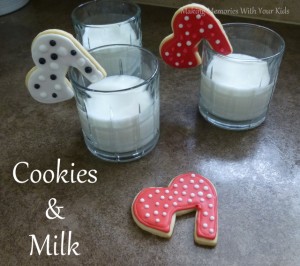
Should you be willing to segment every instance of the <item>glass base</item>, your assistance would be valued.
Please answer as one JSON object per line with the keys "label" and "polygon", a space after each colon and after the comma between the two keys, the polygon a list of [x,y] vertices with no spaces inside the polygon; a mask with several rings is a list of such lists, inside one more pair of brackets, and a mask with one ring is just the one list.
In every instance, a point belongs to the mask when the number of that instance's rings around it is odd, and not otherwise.
{"label": "glass base", "polygon": [[240,131],[252,129],[257,127],[263,123],[266,117],[266,114],[264,114],[259,117],[258,118],[244,121],[233,121],[224,119],[214,115],[210,113],[203,107],[199,106],[199,110],[201,114],[205,119],[206,120],[212,124],[220,128],[230,130]]}
{"label": "glass base", "polygon": [[87,147],[92,154],[101,159],[106,161],[119,163],[120,162],[128,162],[140,159],[152,151],[156,145],[158,141],[159,137],[159,131],[154,138],[147,144],[136,150],[127,152],[120,153],[116,152],[109,152],[101,150],[100,150],[93,145],[92,141],[90,141],[84,134],[84,139]]}

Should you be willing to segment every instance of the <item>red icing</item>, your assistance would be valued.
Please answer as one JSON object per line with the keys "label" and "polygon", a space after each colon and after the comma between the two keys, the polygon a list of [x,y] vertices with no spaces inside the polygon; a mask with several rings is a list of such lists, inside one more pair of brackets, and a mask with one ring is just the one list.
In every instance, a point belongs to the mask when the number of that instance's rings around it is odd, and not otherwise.
{"label": "red icing", "polygon": [[172,28],[174,33],[164,39],[160,46],[160,52],[161,56],[166,63],[174,67],[181,68],[188,68],[198,66],[201,62],[201,58],[198,52],[198,47],[202,39],[206,39],[212,48],[216,51],[224,55],[232,53],[232,48],[221,24],[210,10],[203,6],[198,4],[190,4],[179,9],[175,14],[172,21]]}
{"label": "red icing", "polygon": [[196,232],[197,236],[205,239],[212,240],[216,238],[218,229],[217,214],[217,194],[215,189],[211,182],[207,179],[198,174],[187,173],[179,176],[173,179],[169,186],[165,188],[161,187],[156,188],[154,187],[144,189],[138,194],[133,203],[133,211],[134,215],[139,222],[147,227],[166,233],[170,232],[171,228],[170,227],[172,216],[178,211],[195,209],[199,212],[196,218]]}

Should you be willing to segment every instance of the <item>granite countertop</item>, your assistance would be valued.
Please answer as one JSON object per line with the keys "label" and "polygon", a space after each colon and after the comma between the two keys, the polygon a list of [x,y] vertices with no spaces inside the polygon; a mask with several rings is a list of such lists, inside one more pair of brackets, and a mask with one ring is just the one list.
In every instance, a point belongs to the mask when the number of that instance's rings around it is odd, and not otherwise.
{"label": "granite countertop", "polygon": [[[277,85],[266,122],[256,129],[242,132],[235,132],[223,130],[209,124],[199,114],[197,105],[200,74],[198,68],[187,70],[173,69],[161,62],[161,135],[157,146],[149,155],[135,162],[120,164],[104,162],[93,156],[85,147],[74,100],[59,104],[47,105],[40,104],[31,98],[24,84],[25,75],[33,65],[30,52],[30,45],[37,33],[49,28],[59,28],[73,33],[70,12],[81,1],[44,1],[32,0],[29,4],[17,12],[0,17],[1,52],[0,77],[1,102],[0,109],[1,162],[0,207],[1,218],[0,241],[0,265],[219,265],[279,265],[292,266],[300,264],[300,152],[299,65],[300,26],[228,17],[218,17],[223,22],[249,22],[267,26],[278,32],[286,40],[286,50],[282,63]],[[193,235],[195,213],[178,217],[172,238],[168,240],[157,237],[141,230],[133,221],[130,208],[135,195],[144,187],[157,186],[167,186],[172,178],[189,170],[210,178],[218,191],[219,201],[219,236],[217,246],[212,249],[195,245]],[[13,177],[13,169],[18,162],[27,162],[29,167],[22,163],[18,169],[18,176],[27,179],[35,168],[43,172],[49,169],[56,171],[58,158],[62,169],[77,172],[81,169],[96,169],[98,180],[95,184],[17,183]],[[166,8],[142,6],[143,46],[158,55],[159,43],[163,37],[170,33],[170,23],[174,10]],[[81,255],[47,256],[44,251],[41,256],[30,254],[32,233],[42,242],[49,233],[52,248],[55,234],[59,237],[63,230],[66,240],[68,232],[72,231],[72,241],[78,241]],[[65,219],[49,219],[45,216],[50,198],[57,198],[57,206],[62,206],[61,214]]]}

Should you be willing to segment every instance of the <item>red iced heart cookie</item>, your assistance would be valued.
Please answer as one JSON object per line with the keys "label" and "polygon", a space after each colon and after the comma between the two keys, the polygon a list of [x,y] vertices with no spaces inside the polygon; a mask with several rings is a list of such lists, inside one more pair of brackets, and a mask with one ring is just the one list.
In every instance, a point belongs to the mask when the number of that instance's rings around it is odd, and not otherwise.
{"label": "red iced heart cookie", "polygon": [[207,179],[198,174],[191,173],[187,173],[176,177],[171,182],[169,186],[165,188],[161,187],[154,187],[143,189],[136,197],[132,205],[132,214],[134,219],[138,226],[144,230],[159,236],[168,238],[172,235],[176,219],[176,215],[181,215],[196,210],[196,215],[195,230],[194,234],[196,243],[209,246],[215,246],[217,242],[218,225],[217,206],[217,193],[212,183]]}
{"label": "red iced heart cookie", "polygon": [[201,64],[201,58],[198,51],[198,47],[202,39],[206,39],[212,48],[216,51],[224,55],[232,53],[232,48],[223,28],[219,21],[209,9],[202,5],[198,4],[189,4],[179,9],[174,15],[172,21],[172,25],[173,33],[165,38],[163,40],[160,45],[160,52],[161,56],[166,63],[174,67],[181,68],[188,68],[197,66]]}

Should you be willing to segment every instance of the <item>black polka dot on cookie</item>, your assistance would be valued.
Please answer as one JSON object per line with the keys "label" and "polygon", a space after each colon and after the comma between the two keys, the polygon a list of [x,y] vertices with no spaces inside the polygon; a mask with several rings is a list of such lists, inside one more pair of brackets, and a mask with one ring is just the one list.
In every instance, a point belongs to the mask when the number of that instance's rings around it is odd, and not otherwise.
{"label": "black polka dot on cookie", "polygon": [[51,80],[56,80],[57,78],[57,76],[53,74],[51,74],[50,77]]}
{"label": "black polka dot on cookie", "polygon": [[56,60],[58,57],[58,55],[54,53],[53,52],[50,56],[52,60]]}
{"label": "black polka dot on cookie", "polygon": [[38,84],[34,84],[34,88],[37,89],[41,88],[40,87],[40,85]]}
{"label": "black polka dot on cookie", "polygon": [[74,50],[71,50],[70,53],[73,57],[74,56],[78,53]]}
{"label": "black polka dot on cookie", "polygon": [[53,93],[52,96],[53,98],[57,98],[57,94],[55,93]]}
{"label": "black polka dot on cookie", "polygon": [[39,63],[41,64],[45,64],[46,62],[47,61],[43,58],[39,58]]}
{"label": "black polka dot on cookie", "polygon": [[92,68],[90,67],[85,67],[85,72],[87,73],[91,73],[92,72]]}
{"label": "black polka dot on cookie", "polygon": [[50,40],[49,44],[52,46],[55,46],[56,45],[56,41],[54,40]]}

